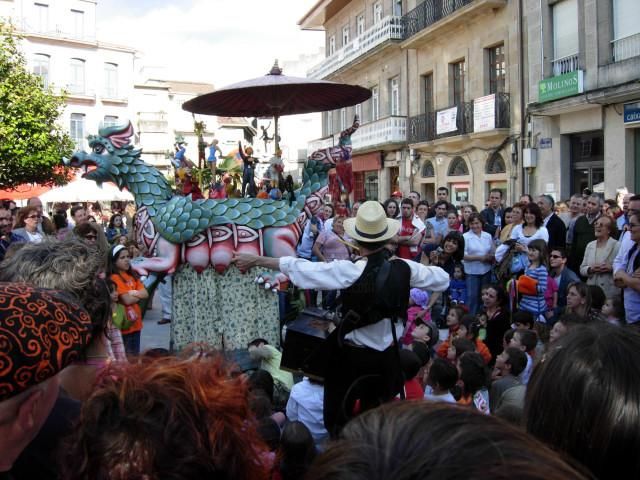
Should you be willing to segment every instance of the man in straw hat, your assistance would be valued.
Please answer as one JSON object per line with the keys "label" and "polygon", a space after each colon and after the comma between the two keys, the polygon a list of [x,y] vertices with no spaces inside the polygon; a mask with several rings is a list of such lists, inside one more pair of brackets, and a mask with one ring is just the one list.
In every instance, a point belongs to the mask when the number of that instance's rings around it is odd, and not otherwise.
{"label": "man in straw hat", "polygon": [[378,202],[368,201],[361,205],[355,218],[345,219],[344,228],[349,237],[355,240],[362,256],[358,261],[339,260],[328,263],[315,263],[293,257],[272,258],[241,253],[234,254],[234,262],[242,270],[258,266],[282,271],[297,287],[324,290],[342,289],[339,326],[327,340],[330,350],[326,355],[328,363],[325,378],[324,418],[328,431],[335,436],[356,410],[361,411],[393,398],[402,388],[403,380],[399,362],[397,337],[401,334],[406,316],[410,287],[440,292],[446,290],[450,281],[448,275],[440,267],[430,267],[408,260],[399,259],[388,261],[387,242],[397,235],[400,225],[397,220],[387,218],[383,208]]}
{"label": "man in straw hat", "polygon": [[58,373],[72,362],[80,359],[82,352],[90,340],[91,319],[87,311],[65,293],[55,290],[40,289],[22,284],[0,283],[0,342],[4,346],[0,352],[0,448],[0,478],[9,478],[14,463],[20,454],[36,436],[50,413],[58,396]]}

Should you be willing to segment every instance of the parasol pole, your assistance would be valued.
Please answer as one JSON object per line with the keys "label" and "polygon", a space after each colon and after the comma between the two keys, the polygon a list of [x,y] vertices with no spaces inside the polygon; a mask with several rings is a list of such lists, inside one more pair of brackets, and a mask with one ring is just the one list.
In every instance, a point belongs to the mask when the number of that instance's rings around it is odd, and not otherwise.
{"label": "parasol pole", "polygon": [[275,148],[274,152],[277,152],[279,149],[279,143],[278,124],[279,115],[274,115],[275,131],[274,136],[275,144]]}

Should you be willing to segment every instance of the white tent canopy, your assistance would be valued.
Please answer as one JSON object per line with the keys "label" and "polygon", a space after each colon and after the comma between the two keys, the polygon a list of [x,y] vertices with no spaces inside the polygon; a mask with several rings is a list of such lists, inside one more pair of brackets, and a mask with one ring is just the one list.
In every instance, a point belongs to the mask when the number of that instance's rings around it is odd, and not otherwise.
{"label": "white tent canopy", "polygon": [[127,191],[121,191],[112,183],[104,183],[101,189],[94,181],[85,179],[79,178],[62,187],[54,188],[38,197],[44,203],[68,202],[66,203],[81,202],[110,201],[133,201],[134,199],[131,193]]}

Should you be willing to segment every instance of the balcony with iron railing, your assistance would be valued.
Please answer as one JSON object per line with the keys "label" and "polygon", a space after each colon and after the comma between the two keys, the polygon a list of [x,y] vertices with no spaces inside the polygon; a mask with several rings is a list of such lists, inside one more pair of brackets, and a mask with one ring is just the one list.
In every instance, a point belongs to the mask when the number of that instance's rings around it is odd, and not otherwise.
{"label": "balcony with iron railing", "polygon": [[138,130],[142,133],[164,133],[168,132],[168,113],[160,111],[158,112],[138,112],[137,116]]}
{"label": "balcony with iron railing", "polygon": [[33,19],[28,17],[18,17],[11,19],[15,27],[20,31],[28,35],[33,35],[66,40],[85,43],[96,43],[96,38],[95,33],[88,33],[84,31],[71,31],[70,26],[65,24],[43,25],[35,24]]}
{"label": "balcony with iron railing", "polygon": [[327,57],[320,63],[307,72],[308,78],[322,79],[334,73],[348,64],[370,52],[380,45],[386,42],[403,39],[403,33],[402,18],[397,16],[387,16],[378,22],[331,55]]}
{"label": "balcony with iron railing", "polygon": [[[488,97],[482,97],[475,101],[467,102],[444,109],[423,113],[409,118],[407,130],[407,144],[415,144],[463,135],[484,132],[490,130],[510,128],[510,98],[508,93],[493,94],[493,108],[485,111],[483,116],[480,111],[474,113],[474,106],[477,100],[482,100],[483,106],[492,100]],[[442,124],[439,124],[438,117],[445,115],[451,117],[455,107],[455,128],[443,128]],[[492,122],[487,122],[486,114],[493,115]]]}
{"label": "balcony with iron railing", "polygon": [[618,62],[633,57],[640,56],[640,33],[637,33],[612,41],[613,53],[614,62]]}
{"label": "balcony with iron railing", "polygon": [[579,66],[579,53],[574,54],[570,55],[559,58],[552,61],[552,68],[553,76],[557,76],[572,72],[578,70]]}
{"label": "balcony with iron railing", "polygon": [[[361,125],[351,138],[353,150],[365,150],[386,145],[390,145],[405,144],[407,139],[407,117],[403,116],[390,116],[372,122]],[[327,148],[338,145],[339,141],[340,133],[339,133],[309,142],[308,147],[309,154],[315,150]]]}
{"label": "balcony with iron railing", "polygon": [[403,42],[403,48],[416,48],[425,44],[435,35],[441,35],[445,27],[453,27],[468,21],[470,15],[474,16],[493,9],[502,7],[507,4],[507,0],[425,0],[401,18],[404,32]]}

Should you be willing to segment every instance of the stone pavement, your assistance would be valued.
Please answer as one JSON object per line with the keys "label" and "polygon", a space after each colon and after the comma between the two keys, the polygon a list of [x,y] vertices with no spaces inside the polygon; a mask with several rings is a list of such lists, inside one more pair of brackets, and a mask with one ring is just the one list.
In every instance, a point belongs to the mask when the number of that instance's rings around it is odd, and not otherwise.
{"label": "stone pavement", "polygon": [[153,308],[147,311],[145,315],[141,337],[141,353],[152,348],[164,348],[169,349],[170,337],[170,324],[162,325],[158,325],[157,321],[161,319],[162,315],[161,304],[159,295],[155,295],[153,301]]}

